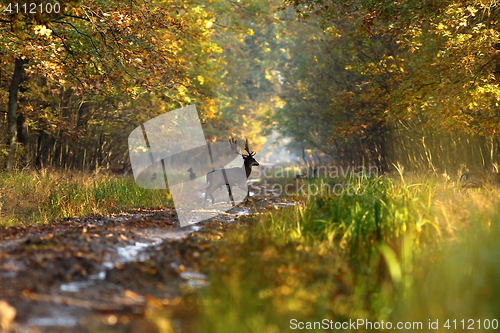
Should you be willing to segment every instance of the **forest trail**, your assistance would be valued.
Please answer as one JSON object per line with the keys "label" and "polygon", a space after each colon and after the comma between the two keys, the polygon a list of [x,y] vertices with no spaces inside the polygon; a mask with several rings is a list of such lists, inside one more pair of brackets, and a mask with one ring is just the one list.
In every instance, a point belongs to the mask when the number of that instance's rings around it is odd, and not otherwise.
{"label": "forest trail", "polygon": [[186,293],[208,284],[206,273],[213,258],[212,237],[220,238],[223,230],[237,223],[245,216],[255,216],[269,209],[277,209],[295,204],[268,191],[259,191],[262,195],[254,196],[249,204],[237,206],[226,213],[209,220],[184,227],[179,226],[174,208],[139,210],[120,215],[73,218],[50,224],[25,227],[12,227],[0,231],[0,297],[16,309],[17,315],[12,326],[12,332],[85,332],[104,329],[119,332],[156,332],[156,326],[145,320],[145,314],[152,304],[172,305],[174,314],[172,324],[176,331],[184,331],[185,321],[180,318],[176,320],[176,311],[181,318],[186,312],[175,308]]}

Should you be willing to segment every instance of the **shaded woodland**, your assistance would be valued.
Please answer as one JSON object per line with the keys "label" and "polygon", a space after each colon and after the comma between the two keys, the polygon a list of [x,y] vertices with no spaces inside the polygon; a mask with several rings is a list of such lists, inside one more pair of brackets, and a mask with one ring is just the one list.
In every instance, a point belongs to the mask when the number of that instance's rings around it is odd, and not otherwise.
{"label": "shaded woodland", "polygon": [[251,138],[257,149],[273,130],[293,139],[291,146],[316,154],[328,154],[335,163],[354,163],[358,165],[375,165],[384,172],[397,162],[409,169],[445,172],[476,168],[491,170],[499,162],[500,96],[500,44],[498,40],[498,20],[500,9],[494,0],[383,1],[301,0],[240,2],[231,0],[126,2],[122,4],[110,1],[61,1],[60,12],[26,14],[21,10],[7,10],[9,2],[1,1],[5,9],[0,15],[0,84],[1,112],[0,167],[6,169],[53,167],[68,169],[94,170],[128,163],[127,138],[130,131],[148,119],[182,106],[196,103],[208,140],[225,140],[231,135]]}

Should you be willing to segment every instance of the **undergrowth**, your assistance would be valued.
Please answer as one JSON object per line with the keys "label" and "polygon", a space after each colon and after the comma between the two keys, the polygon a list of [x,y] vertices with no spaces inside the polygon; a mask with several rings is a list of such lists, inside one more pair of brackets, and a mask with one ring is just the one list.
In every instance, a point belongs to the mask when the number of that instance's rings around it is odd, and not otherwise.
{"label": "undergrowth", "polygon": [[[210,277],[211,284],[200,292],[199,305],[202,313],[197,329],[206,332],[291,332],[305,328],[312,332],[333,331],[369,331],[372,327],[367,322],[390,325],[401,323],[409,331],[428,330],[429,321],[438,321],[438,331],[447,331],[446,320],[474,319],[478,330],[479,320],[500,318],[500,302],[495,294],[499,288],[500,266],[497,262],[500,215],[495,208],[499,205],[498,189],[462,190],[457,184],[434,177],[411,177],[407,179],[399,176],[392,179],[384,177],[360,177],[343,180],[345,184],[355,181],[364,188],[355,196],[346,192],[338,195],[323,191],[308,197],[305,204],[260,216],[253,224],[228,232],[219,244],[218,261]],[[332,180],[320,179],[312,181],[320,187]]]}
{"label": "undergrowth", "polygon": [[136,185],[132,176],[113,176],[105,174],[77,172],[63,172],[55,170],[43,170],[41,171],[23,171],[12,173],[4,173],[0,175],[0,227],[4,227],[16,225],[26,225],[51,222],[62,218],[95,215],[102,215],[114,213],[140,208],[149,208],[171,206],[173,201],[167,190],[148,190],[140,188]]}

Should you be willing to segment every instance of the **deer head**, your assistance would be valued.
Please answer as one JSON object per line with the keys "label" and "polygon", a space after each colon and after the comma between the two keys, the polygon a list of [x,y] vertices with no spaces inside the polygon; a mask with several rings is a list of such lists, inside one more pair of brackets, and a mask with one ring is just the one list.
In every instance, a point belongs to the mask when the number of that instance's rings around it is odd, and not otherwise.
{"label": "deer head", "polygon": [[246,173],[247,178],[248,178],[251,172],[252,165],[253,166],[259,166],[259,164],[255,159],[254,157],[256,153],[255,151],[250,151],[247,137],[245,140],[245,148],[246,154],[242,154],[238,151],[237,144],[237,140],[233,138],[229,138],[229,142],[234,153],[241,155],[243,157],[244,161],[244,165]]}
{"label": "deer head", "polygon": [[[207,174],[207,182],[209,185],[205,192],[204,204],[206,203],[208,196],[210,196],[213,204],[215,201],[212,194],[214,191],[223,186],[227,186],[231,199],[231,189],[233,186],[237,186],[247,191],[247,198],[249,194],[246,182],[251,172],[252,166],[258,166],[259,164],[254,157],[256,153],[254,151],[250,151],[248,144],[248,140],[245,141],[245,148],[246,154],[243,154],[238,151],[237,144],[237,140],[231,137],[229,141],[232,151],[237,154],[242,156],[244,160],[243,166],[226,169],[224,169],[225,176],[220,169],[212,171]],[[245,172],[245,177],[243,177],[243,172]]]}

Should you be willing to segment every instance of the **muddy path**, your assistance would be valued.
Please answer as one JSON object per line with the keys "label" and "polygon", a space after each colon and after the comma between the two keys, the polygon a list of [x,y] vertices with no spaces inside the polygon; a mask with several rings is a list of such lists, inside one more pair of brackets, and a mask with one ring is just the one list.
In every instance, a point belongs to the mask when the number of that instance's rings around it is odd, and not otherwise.
{"label": "muddy path", "polygon": [[274,209],[292,205],[290,201],[261,189],[248,204],[236,206],[226,213],[209,220],[183,227],[179,226],[174,208],[138,210],[112,216],[99,216],[68,219],[47,225],[8,228],[0,231],[0,298],[15,308],[17,314],[8,331],[13,332],[91,332],[96,331],[117,332],[157,332],[156,327],[144,318],[151,304],[160,304],[164,307],[172,306],[173,312],[171,326],[177,332],[187,331],[184,311],[177,306],[188,292],[208,285],[207,274],[214,255],[213,240],[221,237],[224,230],[269,209]]}

